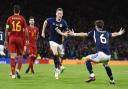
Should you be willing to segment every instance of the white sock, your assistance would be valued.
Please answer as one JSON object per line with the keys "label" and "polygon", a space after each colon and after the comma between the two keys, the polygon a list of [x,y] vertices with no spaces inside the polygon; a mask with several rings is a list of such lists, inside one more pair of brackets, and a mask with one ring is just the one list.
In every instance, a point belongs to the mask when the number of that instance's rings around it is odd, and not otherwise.
{"label": "white sock", "polygon": [[90,77],[94,77],[95,75],[96,74],[92,73],[91,72]]}
{"label": "white sock", "polygon": [[19,72],[19,69],[16,69],[17,72]]}

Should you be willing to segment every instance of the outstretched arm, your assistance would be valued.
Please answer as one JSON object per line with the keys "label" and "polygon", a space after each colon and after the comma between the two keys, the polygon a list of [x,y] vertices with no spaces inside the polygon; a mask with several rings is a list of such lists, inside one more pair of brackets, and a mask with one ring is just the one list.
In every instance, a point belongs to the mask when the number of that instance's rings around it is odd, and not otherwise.
{"label": "outstretched arm", "polygon": [[48,23],[46,19],[43,24],[42,32],[41,36],[45,38],[45,30]]}
{"label": "outstretched arm", "polygon": [[88,34],[83,32],[79,32],[81,33],[74,33],[74,36],[80,36],[81,37],[88,36]]}
{"label": "outstretched arm", "polygon": [[88,34],[83,32],[77,33],[76,34],[72,28],[72,31],[69,32],[69,35],[72,36],[80,36],[81,37],[88,36]]}
{"label": "outstretched arm", "polygon": [[124,34],[125,31],[126,30],[121,28],[119,32],[116,32],[112,33],[112,37],[120,36],[120,35]]}
{"label": "outstretched arm", "polygon": [[63,32],[62,33],[60,29],[56,28],[56,31],[63,36],[69,36],[67,35],[72,36],[80,36],[81,37],[88,36],[88,34],[83,32],[79,33],[74,33],[74,32],[73,28],[71,32],[71,30],[69,31]]}

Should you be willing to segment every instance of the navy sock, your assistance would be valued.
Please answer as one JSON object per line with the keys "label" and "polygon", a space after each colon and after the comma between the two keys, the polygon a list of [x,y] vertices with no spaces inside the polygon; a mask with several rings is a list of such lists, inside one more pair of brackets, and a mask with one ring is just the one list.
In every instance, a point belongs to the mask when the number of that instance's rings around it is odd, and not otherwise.
{"label": "navy sock", "polygon": [[113,77],[111,69],[109,66],[104,64],[104,67],[106,71],[108,76],[109,76],[110,80],[113,80]]}
{"label": "navy sock", "polygon": [[54,59],[53,57],[54,61],[55,68],[59,68],[59,59],[58,55],[54,55]]}
{"label": "navy sock", "polygon": [[87,70],[88,70],[90,74],[93,73],[92,69],[92,65],[90,60],[87,60],[86,63]]}

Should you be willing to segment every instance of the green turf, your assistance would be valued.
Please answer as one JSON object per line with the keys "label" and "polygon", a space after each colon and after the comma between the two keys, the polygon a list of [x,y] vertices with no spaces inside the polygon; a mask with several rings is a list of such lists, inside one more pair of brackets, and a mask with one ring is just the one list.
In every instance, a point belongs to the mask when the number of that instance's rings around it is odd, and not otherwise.
{"label": "green turf", "polygon": [[116,85],[110,85],[108,81],[109,80],[102,65],[94,65],[94,71],[96,75],[96,81],[93,82],[88,84],[84,82],[88,77],[88,73],[84,65],[65,65],[66,68],[63,74],[60,75],[60,79],[59,80],[55,80],[54,75],[53,69],[53,65],[35,65],[35,71],[36,73],[34,75],[30,73],[28,74],[26,74],[24,73],[27,66],[28,65],[23,65],[21,72],[22,79],[11,79],[10,75],[9,77],[10,66],[8,65],[6,65],[0,64],[0,89],[128,89],[128,66],[112,66],[112,68],[115,80],[116,80]]}

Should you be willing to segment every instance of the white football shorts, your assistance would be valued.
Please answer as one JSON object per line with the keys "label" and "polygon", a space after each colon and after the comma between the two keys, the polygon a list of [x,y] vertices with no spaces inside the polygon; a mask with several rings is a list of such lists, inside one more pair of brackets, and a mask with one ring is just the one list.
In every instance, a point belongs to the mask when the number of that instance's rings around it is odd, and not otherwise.
{"label": "white football shorts", "polygon": [[57,47],[58,51],[58,52],[62,57],[64,54],[64,47],[62,43],[61,45],[53,41],[49,41],[50,47],[55,46]]}
{"label": "white football shorts", "polygon": [[101,51],[100,51],[95,54],[93,54],[89,55],[89,59],[90,59],[95,62],[107,62],[111,59],[111,55],[108,55]]}

